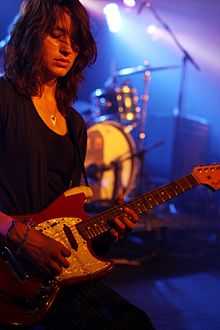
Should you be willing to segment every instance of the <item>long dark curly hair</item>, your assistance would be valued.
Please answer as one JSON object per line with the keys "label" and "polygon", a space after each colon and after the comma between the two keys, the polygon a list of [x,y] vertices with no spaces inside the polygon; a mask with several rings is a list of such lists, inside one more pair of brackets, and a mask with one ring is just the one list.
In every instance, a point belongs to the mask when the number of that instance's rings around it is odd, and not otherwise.
{"label": "long dark curly hair", "polygon": [[29,97],[38,95],[41,89],[42,55],[42,42],[45,35],[51,32],[57,20],[59,13],[59,7],[68,10],[74,25],[73,40],[79,50],[78,55],[73,66],[66,76],[58,78],[57,82],[58,86],[56,90],[56,99],[59,110],[65,115],[76,97],[79,84],[83,79],[83,72],[85,68],[95,62],[97,54],[96,44],[91,32],[88,14],[86,10],[79,0],[27,0],[23,2],[19,13],[11,27],[10,38],[5,50],[4,68],[6,77],[13,83],[19,92]]}

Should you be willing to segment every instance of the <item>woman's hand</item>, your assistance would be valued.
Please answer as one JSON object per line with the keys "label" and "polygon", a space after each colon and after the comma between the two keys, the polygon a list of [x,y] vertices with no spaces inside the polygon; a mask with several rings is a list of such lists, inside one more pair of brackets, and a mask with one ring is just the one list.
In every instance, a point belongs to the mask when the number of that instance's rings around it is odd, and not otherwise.
{"label": "woman's hand", "polygon": [[[70,256],[71,252],[61,243],[53,239],[42,234],[38,231],[33,228],[26,229],[28,228],[23,223],[17,222],[13,229],[10,231],[9,240],[15,250],[20,248],[21,243],[22,245],[22,255],[27,258],[42,271],[49,273],[47,274],[57,275],[61,273],[63,267],[66,268],[70,265],[66,258]],[[24,240],[25,234],[27,239]]]}
{"label": "woman's hand", "polygon": [[[123,207],[123,211],[124,211],[122,215],[118,216],[116,216],[113,220],[113,224],[114,228],[111,229],[110,232],[113,237],[117,240],[119,240],[125,233],[130,231],[131,230],[135,227],[137,222],[139,218],[136,212],[133,210],[127,207]],[[119,205],[122,205],[122,199],[118,200]]]}

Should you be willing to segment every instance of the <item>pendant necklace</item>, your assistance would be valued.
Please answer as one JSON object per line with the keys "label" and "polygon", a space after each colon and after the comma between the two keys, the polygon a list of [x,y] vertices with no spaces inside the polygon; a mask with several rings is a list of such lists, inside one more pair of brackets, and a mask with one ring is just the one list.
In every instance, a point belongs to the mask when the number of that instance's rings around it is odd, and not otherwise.
{"label": "pendant necklace", "polygon": [[56,124],[57,119],[56,112],[55,110],[55,113],[51,115],[50,116],[50,120],[53,126],[57,125]]}

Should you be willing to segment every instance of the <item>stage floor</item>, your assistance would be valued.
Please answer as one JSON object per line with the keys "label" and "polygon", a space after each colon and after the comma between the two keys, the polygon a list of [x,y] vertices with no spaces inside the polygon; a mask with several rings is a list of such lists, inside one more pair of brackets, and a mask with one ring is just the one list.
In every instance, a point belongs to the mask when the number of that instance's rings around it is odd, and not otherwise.
{"label": "stage floor", "polygon": [[153,214],[143,219],[136,231],[130,234],[127,238],[116,244],[109,254],[109,257],[114,259],[117,265],[104,281],[108,285],[132,303],[147,313],[151,320],[156,330],[220,330],[220,322],[219,306],[220,294],[220,220],[209,217],[204,218],[180,213],[174,215],[167,212],[159,216]]}

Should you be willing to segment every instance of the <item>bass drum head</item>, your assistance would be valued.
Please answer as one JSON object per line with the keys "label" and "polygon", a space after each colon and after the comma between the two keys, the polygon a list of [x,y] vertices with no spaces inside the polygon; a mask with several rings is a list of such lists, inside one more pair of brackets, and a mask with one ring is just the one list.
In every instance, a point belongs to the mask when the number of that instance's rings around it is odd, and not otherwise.
{"label": "bass drum head", "polygon": [[137,158],[132,157],[136,152],[136,147],[132,136],[124,131],[123,127],[119,124],[112,121],[101,122],[93,123],[88,129],[88,138],[87,153],[85,163],[89,182],[93,190],[94,196],[91,202],[103,202],[114,201],[119,195],[126,196],[135,188],[136,178],[139,166]]}

